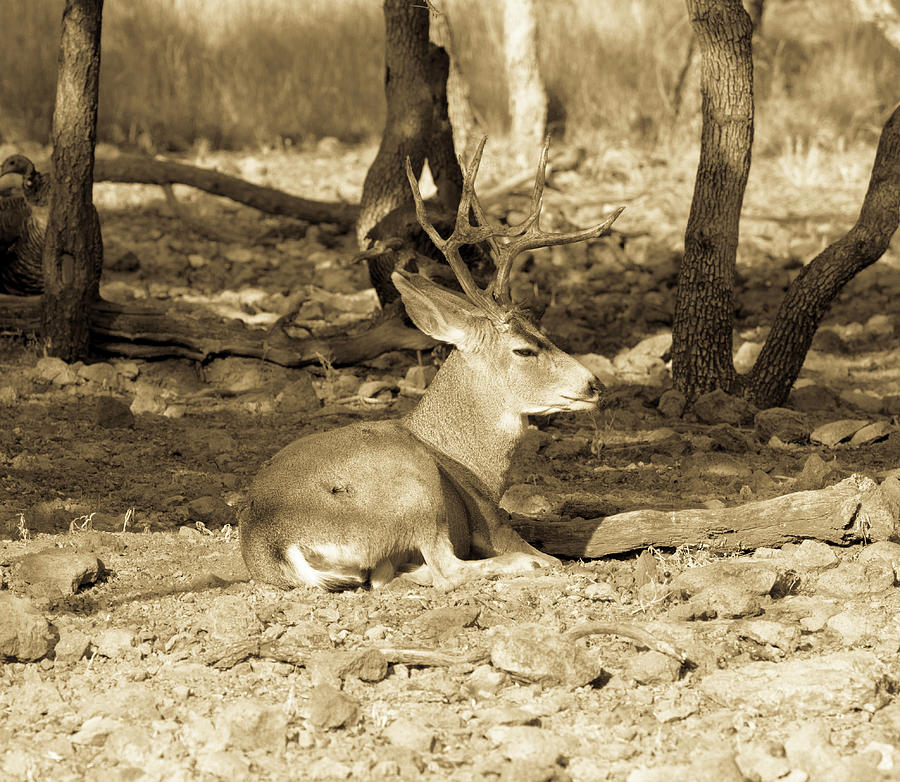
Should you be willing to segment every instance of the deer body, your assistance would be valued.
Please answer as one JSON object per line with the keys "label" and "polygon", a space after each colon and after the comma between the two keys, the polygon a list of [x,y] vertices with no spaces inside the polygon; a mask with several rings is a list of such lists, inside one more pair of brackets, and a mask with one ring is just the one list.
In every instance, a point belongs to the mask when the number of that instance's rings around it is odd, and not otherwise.
{"label": "deer body", "polygon": [[[545,234],[536,227],[540,204],[536,183],[532,220],[506,230],[487,227],[474,193],[474,180],[483,143],[466,175],[456,231],[447,241],[430,231],[416,184],[410,175],[420,221],[448,258],[467,295],[461,296],[417,274],[396,271],[391,277],[413,322],[426,334],[455,346],[417,406],[402,419],[360,423],[302,438],[286,446],[263,467],[251,488],[241,523],[242,555],[253,578],[284,586],[307,585],[336,589],[388,582],[398,569],[416,568],[411,575],[417,581],[447,588],[477,577],[524,572],[557,561],[529,545],[507,523],[498,503],[507,486],[511,462],[525,432],[528,415],[591,409],[598,403],[601,385],[591,372],[554,345],[500,295],[477,289],[458,256],[458,245],[499,235],[522,235],[533,246],[577,240],[586,234]],[[498,248],[497,277],[503,283],[518,246]],[[616,214],[591,234],[599,235],[610,226]],[[470,206],[480,226],[469,225]]]}

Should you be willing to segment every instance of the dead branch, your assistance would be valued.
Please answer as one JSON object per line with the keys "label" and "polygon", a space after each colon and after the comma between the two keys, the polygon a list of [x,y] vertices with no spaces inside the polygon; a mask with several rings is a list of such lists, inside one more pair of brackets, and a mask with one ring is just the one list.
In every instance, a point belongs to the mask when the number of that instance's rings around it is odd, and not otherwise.
{"label": "dead branch", "polygon": [[[387,318],[370,326],[360,334],[347,336],[292,338],[279,328],[266,331],[250,328],[239,320],[225,320],[196,308],[188,310],[161,302],[137,302],[124,305],[98,299],[91,307],[91,341],[94,348],[105,353],[132,358],[182,357],[200,361],[223,355],[253,357],[290,367],[320,364],[323,359],[336,366],[353,365],[391,350],[415,350],[433,347],[434,341],[417,330],[405,326],[397,319]],[[41,296],[23,297],[0,295],[0,331],[16,333],[39,333]]]}
{"label": "dead branch", "polygon": [[333,223],[345,230],[355,223],[359,210],[358,205],[352,204],[314,201],[288,194],[276,189],[260,186],[217,171],[175,162],[134,155],[123,155],[116,158],[96,160],[94,171],[94,181],[161,185],[184,184],[218,196],[222,196],[270,214],[293,218],[313,223]]}
{"label": "dead branch", "polygon": [[578,625],[563,635],[564,643],[573,643],[579,639],[591,635],[599,634],[610,635],[618,635],[630,639],[647,648],[669,656],[683,663],[688,659],[686,653],[668,642],[658,639],[650,633],[635,625],[627,623],[611,623],[589,622]]}
{"label": "dead branch", "polygon": [[775,547],[805,539],[815,539],[843,545],[859,542],[892,539],[900,526],[900,481],[889,477],[880,487],[869,477],[854,475],[837,484],[817,491],[804,491],[724,509],[691,509],[672,511],[645,509],[585,520],[535,520],[512,517],[513,526],[529,541],[536,542],[548,553],[569,557],[598,557],[653,547],[666,548],[704,544],[716,552],[739,552],[764,546]]}

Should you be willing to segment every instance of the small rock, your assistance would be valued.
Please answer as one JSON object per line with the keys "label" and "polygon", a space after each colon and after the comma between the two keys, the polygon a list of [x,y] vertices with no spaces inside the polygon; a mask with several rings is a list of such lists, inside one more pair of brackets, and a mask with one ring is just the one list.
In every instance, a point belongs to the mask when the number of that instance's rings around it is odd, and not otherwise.
{"label": "small rock", "polygon": [[879,541],[868,545],[863,548],[859,556],[857,561],[863,564],[879,559],[886,561],[892,566],[895,574],[895,582],[900,582],[900,543],[889,541]]}
{"label": "small rock", "polygon": [[229,261],[233,263],[244,264],[254,260],[254,253],[250,249],[236,246],[228,249],[224,252],[224,257]]}
{"label": "small rock", "polygon": [[368,649],[337,650],[315,653],[311,656],[307,664],[314,682],[337,685],[349,676],[368,682],[379,682],[387,676],[388,664],[383,654],[375,648]]}
{"label": "small rock", "polygon": [[797,567],[802,570],[827,570],[839,564],[840,560],[833,547],[821,541],[808,539],[803,541],[794,548],[790,549],[792,560]]}
{"label": "small rock", "polygon": [[117,398],[111,397],[98,397],[95,401],[91,417],[92,423],[106,429],[118,428],[123,429],[131,429],[135,426],[134,416],[129,406]]}
{"label": "small rock", "polygon": [[392,744],[420,753],[431,753],[436,740],[435,734],[431,729],[420,723],[406,718],[400,718],[390,723],[383,731],[383,736]]}
{"label": "small rock", "polygon": [[[304,776],[312,780],[321,780],[329,782],[336,780],[350,779],[353,774],[353,769],[346,764],[332,757],[322,757],[314,760],[304,767]],[[372,777],[380,779],[382,777]]]}
{"label": "small rock", "polygon": [[675,682],[679,679],[681,671],[681,664],[674,658],[654,650],[634,654],[629,657],[622,672],[623,676],[642,685],[655,685]]}
{"label": "small rock", "polygon": [[618,602],[618,593],[612,585],[604,581],[594,582],[585,587],[584,592],[584,597],[590,600],[604,602]]}
{"label": "small rock", "polygon": [[671,587],[673,591],[689,597],[711,587],[717,586],[725,582],[735,582],[738,587],[752,594],[759,595],[769,595],[775,588],[792,579],[788,568],[778,563],[771,563],[744,558],[733,558],[714,561],[704,565],[684,570],[672,580]]}
{"label": "small rock", "polygon": [[187,519],[192,522],[199,521],[208,526],[218,528],[235,522],[235,512],[222,498],[214,495],[209,495],[196,498],[187,504]]}
{"label": "small rock", "polygon": [[754,417],[754,425],[758,438],[763,441],[768,441],[770,437],[776,436],[784,443],[804,443],[808,441],[812,429],[807,415],[801,412],[784,408],[770,408],[761,411]]}
{"label": "small rock", "polygon": [[867,611],[851,608],[831,616],[826,623],[827,627],[840,635],[844,644],[848,646],[857,645],[860,641],[877,638],[883,627],[882,623],[877,620],[872,611]]}
{"label": "small rock", "polygon": [[100,715],[97,715],[86,720],[75,734],[71,736],[71,741],[76,744],[87,746],[103,746],[106,742],[111,733],[124,727],[123,723],[116,719]]}
{"label": "small rock", "polygon": [[273,706],[246,698],[242,698],[227,705],[215,720],[217,726],[227,737],[226,746],[246,751],[263,750],[267,753],[281,754],[285,748],[288,720],[288,716],[281,706]]}
{"label": "small rock", "polygon": [[72,595],[82,586],[94,584],[104,569],[102,563],[93,555],[79,553],[69,549],[48,548],[41,551],[25,555],[19,559],[16,574],[17,578],[29,584],[47,583],[57,587],[63,595]]}
{"label": "small rock", "polygon": [[709,424],[726,423],[736,426],[752,422],[756,411],[747,401],[740,397],[731,395],[720,389],[716,389],[697,398],[691,408],[701,422]]}
{"label": "small rock", "polygon": [[417,630],[417,635],[425,639],[445,640],[457,634],[467,627],[474,625],[480,614],[480,608],[472,605],[437,608],[426,611],[414,620],[414,625]]}
{"label": "small rock", "polygon": [[493,697],[498,692],[509,683],[510,678],[505,672],[496,670],[492,666],[486,664],[476,667],[463,684],[463,690],[471,697],[479,700]]}
{"label": "small rock", "polygon": [[549,499],[532,484],[514,484],[507,489],[500,502],[500,507],[507,512],[529,517],[534,517],[553,512],[554,508]]}
{"label": "small rock", "polygon": [[758,594],[754,591],[743,586],[736,580],[729,580],[722,583],[710,586],[692,597],[686,607],[691,618],[702,619],[727,618],[737,618],[756,615],[762,612],[762,606]]}
{"label": "small rock", "polygon": [[501,755],[510,760],[524,761],[532,764],[553,765],[565,756],[565,740],[556,733],[539,727],[524,725],[514,726],[496,725],[487,730],[485,735],[497,748]]}
{"label": "small rock", "polygon": [[874,654],[864,651],[842,651],[802,660],[791,660],[783,662],[756,662],[709,673],[700,682],[701,692],[728,709],[750,709],[759,711],[764,715],[780,715],[790,712],[809,715],[824,714],[842,714],[855,710],[871,711],[884,704],[887,697],[881,665]]}
{"label": "small rock", "polygon": [[810,439],[813,442],[821,443],[829,447],[833,447],[838,444],[851,438],[854,434],[867,425],[870,421],[855,419],[844,419],[828,423],[818,427],[811,432]]}
{"label": "small rock", "polygon": [[43,659],[53,650],[59,638],[58,631],[37,610],[29,600],[17,597],[4,590],[0,595],[0,660],[9,659],[27,662]]}
{"label": "small rock", "polygon": [[882,593],[893,587],[895,575],[892,565],[882,559],[876,559],[866,562],[845,562],[837,567],[819,574],[817,585],[817,591],[827,595],[842,598],[854,598],[864,595],[870,595]]}
{"label": "small rock", "polygon": [[237,642],[249,636],[260,634],[263,630],[263,625],[252,604],[245,599],[236,595],[224,594],[217,597],[210,607],[199,619],[196,630],[204,630],[213,638],[220,642]]}
{"label": "small rock", "polygon": [[747,779],[755,779],[761,782],[774,782],[786,777],[791,770],[790,765],[784,755],[783,747],[767,741],[752,741],[743,745],[735,758],[737,766]]}
{"label": "small rock", "polygon": [[662,394],[657,406],[660,413],[667,418],[680,418],[684,412],[687,402],[685,395],[681,392],[675,389],[669,389]]}
{"label": "small rock", "polygon": [[540,725],[540,718],[532,712],[515,706],[499,706],[481,711],[478,716],[480,723],[488,726],[499,725]]}
{"label": "small rock", "polygon": [[737,372],[743,374],[750,371],[755,363],[763,347],[763,343],[751,342],[743,342],[734,355],[734,365]]}
{"label": "small rock", "polygon": [[78,371],[78,376],[105,389],[113,389],[117,387],[119,383],[119,374],[116,368],[112,364],[105,362],[100,362],[92,364],[84,365]]}
{"label": "small rock", "polygon": [[235,782],[249,779],[250,761],[241,752],[232,750],[214,750],[204,748],[197,753],[196,760],[197,770],[205,774],[212,775],[220,779],[234,780]]}
{"label": "small rock", "polygon": [[97,653],[102,656],[113,659],[124,656],[132,650],[137,639],[137,635],[133,630],[125,628],[110,628],[100,633],[93,643]]}
{"label": "small rock", "polygon": [[432,381],[437,372],[437,368],[432,365],[427,366],[421,365],[415,365],[409,368],[405,376],[405,381],[407,385],[420,391],[424,391]]}
{"label": "small rock", "polygon": [[73,628],[63,626],[60,629],[60,636],[54,651],[55,659],[60,662],[77,662],[83,658],[87,653],[90,647],[90,639],[86,634]]}
{"label": "small rock", "polygon": [[794,490],[799,491],[817,490],[823,488],[827,485],[828,479],[836,470],[835,462],[826,462],[817,454],[813,452],[807,459],[801,472],[794,481]]}
{"label": "small rock", "polygon": [[360,705],[357,700],[327,684],[320,684],[312,689],[306,711],[306,715],[310,722],[317,727],[324,729],[334,729],[355,724],[359,716]]}
{"label": "small rock", "polygon": [[76,384],[78,380],[77,372],[64,361],[62,359],[54,357],[45,357],[38,360],[35,369],[37,376],[54,384],[61,387]]}
{"label": "small rock", "polygon": [[575,357],[579,362],[593,373],[604,385],[613,386],[618,383],[618,379],[615,368],[612,361],[601,355],[593,353],[576,355]]}
{"label": "small rock", "polygon": [[548,685],[560,685],[572,688],[587,684],[600,676],[603,670],[599,659],[587,648],[565,641],[559,632],[534,624],[525,624],[512,627],[495,627],[490,660],[494,666],[508,672],[517,678]]}
{"label": "small rock", "polygon": [[898,429],[886,421],[879,421],[870,424],[857,431],[850,440],[850,446],[862,446],[883,440]]}
{"label": "small rock", "polygon": [[793,652],[799,647],[801,636],[800,628],[793,624],[787,624],[780,622],[763,619],[756,619],[742,622],[737,629],[739,636],[750,640],[765,647],[770,647],[778,651],[779,656]]}
{"label": "small rock", "polygon": [[321,402],[318,397],[312,382],[312,377],[309,372],[300,370],[296,378],[282,389],[275,398],[279,410],[286,412],[311,412],[317,410],[321,407]]}
{"label": "small rock", "polygon": [[139,385],[135,396],[130,405],[130,410],[134,415],[147,414],[161,415],[165,410],[167,406],[167,402],[163,398],[159,389],[146,385]]}

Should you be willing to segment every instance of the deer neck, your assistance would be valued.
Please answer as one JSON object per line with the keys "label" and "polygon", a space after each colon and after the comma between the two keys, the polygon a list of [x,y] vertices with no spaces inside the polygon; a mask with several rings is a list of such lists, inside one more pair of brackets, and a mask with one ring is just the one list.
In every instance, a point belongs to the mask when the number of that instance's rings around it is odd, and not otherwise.
{"label": "deer neck", "polygon": [[404,425],[419,439],[463,467],[481,482],[496,503],[508,486],[508,475],[514,453],[527,427],[527,418],[507,407],[503,394],[498,392],[487,368],[474,366],[457,350],[449,356],[418,404],[404,419]]}

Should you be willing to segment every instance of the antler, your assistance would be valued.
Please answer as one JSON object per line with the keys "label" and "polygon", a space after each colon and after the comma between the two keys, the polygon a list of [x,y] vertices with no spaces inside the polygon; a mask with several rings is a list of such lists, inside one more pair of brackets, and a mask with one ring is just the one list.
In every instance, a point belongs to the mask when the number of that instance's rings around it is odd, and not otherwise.
{"label": "antler", "polygon": [[[549,148],[549,136],[545,139],[532,192],[530,212],[520,224],[505,226],[491,225],[475,192],[475,181],[487,138],[483,137],[465,171],[461,196],[453,232],[447,239],[443,239],[428,219],[426,208],[408,157],[406,161],[406,172],[414,198],[417,218],[421,226],[448,261],[466,295],[495,319],[505,320],[511,303],[509,285],[509,274],[513,261],[522,251],[583,241],[605,235],[625,207],[619,207],[601,223],[593,227],[570,233],[545,232],[539,227]],[[491,253],[495,266],[495,273],[490,284],[483,290],[476,284],[467,266],[459,254],[459,248],[466,244],[476,244],[485,241],[489,243]],[[470,223],[470,212],[474,215],[477,225]],[[498,237],[509,241],[498,242]]]}

